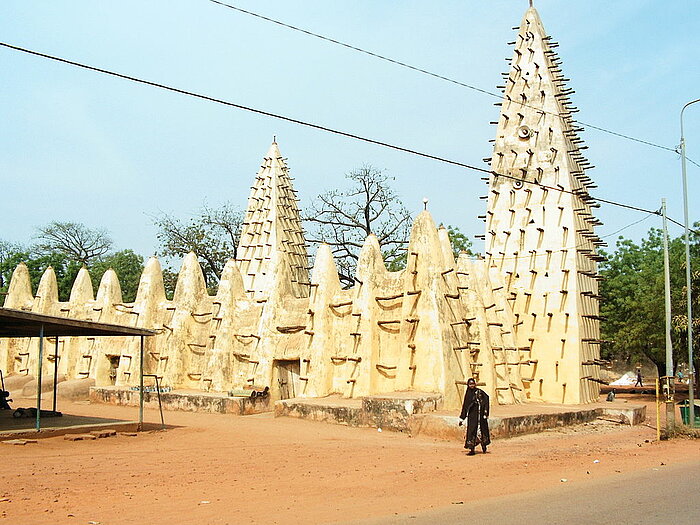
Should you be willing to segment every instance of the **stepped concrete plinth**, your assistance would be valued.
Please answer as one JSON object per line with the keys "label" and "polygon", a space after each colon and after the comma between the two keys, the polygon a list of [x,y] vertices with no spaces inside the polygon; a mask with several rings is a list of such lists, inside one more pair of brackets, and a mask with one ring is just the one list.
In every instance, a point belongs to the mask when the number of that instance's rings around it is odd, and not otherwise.
{"label": "stepped concrete plinth", "polygon": [[442,408],[443,402],[442,396],[438,394],[409,392],[398,392],[386,395],[375,395],[362,398],[362,411],[369,426],[391,430],[404,431],[407,427],[411,418],[416,415],[433,412]]}
{"label": "stepped concrete plinth", "polygon": [[350,399],[337,396],[331,396],[323,398],[301,398],[289,399],[276,402],[274,408],[276,417],[286,416],[358,427],[373,427],[397,431],[406,431],[409,427],[409,421],[411,417],[417,414],[434,411],[442,407],[442,396],[434,393],[402,392],[397,393],[368,396],[358,399],[354,398]]}
{"label": "stepped concrete plinth", "polygon": [[[190,390],[174,390],[160,393],[163,410],[176,411],[222,413],[238,415],[246,415],[272,411],[268,397],[231,396],[224,392],[206,392]],[[90,389],[90,402],[129,406],[139,406],[139,390],[125,387],[109,386],[107,387],[94,387]],[[149,408],[158,409],[158,394],[154,391],[144,391],[144,405]]]}
{"label": "stepped concrete plinth", "polygon": [[[275,417],[285,416],[357,427],[374,427],[389,430],[407,432],[413,435],[421,434],[446,439],[463,440],[465,428],[458,425],[458,413],[441,411],[442,399],[438,394],[430,394],[410,392],[398,392],[390,395],[368,396],[361,399],[350,399],[333,396],[322,398],[297,398],[274,402]],[[644,422],[647,407],[621,402],[582,405],[538,404],[523,404],[492,407],[489,423],[492,438],[503,438],[589,422],[601,417],[629,425],[635,425]]]}
{"label": "stepped concrete plinth", "polygon": [[[489,427],[492,439],[512,437],[519,435],[539,432],[550,429],[586,423],[601,418],[627,425],[641,424],[646,418],[646,406],[618,402],[614,403],[600,403],[585,405],[530,404],[493,407],[489,419]],[[428,414],[419,414],[411,417],[408,431],[413,435],[421,434],[444,439],[464,440],[465,426],[459,426],[458,415],[453,413],[437,412]]]}
{"label": "stepped concrete plinth", "polygon": [[[36,432],[36,417],[13,417],[14,410],[0,410],[0,441],[19,439],[30,439],[45,438],[78,433],[103,432],[107,430],[122,432],[135,432],[139,422],[119,419],[88,416],[84,416],[63,412],[61,417],[41,417],[41,431]],[[35,404],[35,398],[16,398],[14,403],[15,407],[27,407]],[[153,428],[153,425],[145,424],[148,429]]]}
{"label": "stepped concrete plinth", "polygon": [[339,396],[331,396],[322,398],[296,398],[278,401],[274,403],[274,411],[275,417],[285,416],[357,427],[368,426],[363,415],[362,400],[355,398],[343,398]]}
{"label": "stepped concrete plinth", "polygon": [[[275,417],[291,417],[354,427],[368,427],[453,440],[463,440],[465,428],[458,425],[458,412],[442,410],[443,400],[441,394],[413,392],[397,392],[360,398],[347,398],[337,395],[320,398],[294,398],[271,403],[269,398],[232,397],[225,392],[177,391],[161,392],[161,400],[164,410],[173,410],[246,415],[274,411]],[[602,418],[628,425],[641,424],[646,418],[646,406],[617,401],[583,405],[539,404],[500,405],[492,406],[489,422],[492,438],[504,438],[588,422]],[[130,406],[139,406],[139,393],[137,389],[110,386],[90,388],[90,402]],[[157,392],[148,391],[144,393],[145,406],[158,409]]]}

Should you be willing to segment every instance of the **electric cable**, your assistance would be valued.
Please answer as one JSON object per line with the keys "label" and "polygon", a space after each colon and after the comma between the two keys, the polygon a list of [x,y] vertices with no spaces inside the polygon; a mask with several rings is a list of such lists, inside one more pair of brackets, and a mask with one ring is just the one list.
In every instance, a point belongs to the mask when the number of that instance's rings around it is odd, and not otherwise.
{"label": "electric cable", "polygon": [[[405,68],[493,97],[503,99],[502,95],[422,68],[352,45],[281,21],[218,0],[209,0],[210,2],[275,24],[328,42],[355,51],[359,52],[390,63]],[[590,128],[628,140],[633,141],[664,150],[675,152],[675,149],[617,132],[572,118],[571,121]],[[510,102],[542,112],[563,119],[564,115],[558,113],[550,112],[516,100],[511,100]]]}
{"label": "electric cable", "polygon": [[[259,109],[190,91],[93,66],[17,46],[0,41],[0,46],[27,54],[70,65],[83,69],[96,72],[192,97],[201,99],[242,110],[330,133],[421,157],[487,174],[537,186],[543,189],[557,191],[580,197],[579,192],[557,187],[543,185],[538,182],[500,173],[476,166],[378,140],[343,131],[264,110]],[[593,200],[619,207],[652,214],[659,214],[659,212],[632,205],[590,196]],[[673,223],[682,224],[669,218]]]}
{"label": "electric cable", "polygon": [[[491,255],[491,258],[500,261],[509,261],[521,259],[530,259],[533,257],[539,257],[548,255],[552,253],[559,253],[580,248],[591,242],[587,240],[576,245],[547,252],[524,255],[520,255],[507,257],[498,257]],[[601,240],[617,234],[635,225],[645,221],[650,217],[654,215],[662,215],[660,211],[649,213],[642,218],[624,226],[616,231],[599,237]]]}
{"label": "electric cable", "polygon": [[700,164],[691,159],[686,156],[686,160],[691,163],[697,167],[700,167]]}

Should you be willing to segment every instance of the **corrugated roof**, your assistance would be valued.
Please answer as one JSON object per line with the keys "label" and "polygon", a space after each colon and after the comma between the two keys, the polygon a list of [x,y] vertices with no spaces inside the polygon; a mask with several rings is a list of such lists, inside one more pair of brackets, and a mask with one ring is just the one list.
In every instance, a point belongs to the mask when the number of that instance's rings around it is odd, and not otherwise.
{"label": "corrugated roof", "polygon": [[59,317],[6,308],[0,308],[0,337],[38,337],[42,325],[44,337],[65,336],[149,336],[156,335],[157,331],[127,326],[110,324]]}

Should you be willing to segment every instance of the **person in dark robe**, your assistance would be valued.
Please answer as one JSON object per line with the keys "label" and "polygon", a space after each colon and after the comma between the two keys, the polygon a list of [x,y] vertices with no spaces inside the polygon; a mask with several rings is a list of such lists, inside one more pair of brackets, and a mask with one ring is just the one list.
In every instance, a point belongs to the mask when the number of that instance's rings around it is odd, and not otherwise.
{"label": "person in dark robe", "polygon": [[459,421],[460,427],[466,419],[467,427],[465,444],[465,448],[470,450],[469,455],[474,455],[476,446],[480,444],[483,452],[486,453],[487,447],[490,443],[490,436],[488,424],[489,408],[489,396],[482,390],[477,388],[475,379],[471,378],[467,381],[467,389],[465,394]]}

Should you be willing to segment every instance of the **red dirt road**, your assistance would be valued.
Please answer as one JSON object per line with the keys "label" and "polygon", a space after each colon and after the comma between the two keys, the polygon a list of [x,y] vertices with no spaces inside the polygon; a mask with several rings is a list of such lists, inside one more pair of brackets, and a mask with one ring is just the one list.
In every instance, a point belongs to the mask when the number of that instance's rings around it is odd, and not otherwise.
{"label": "red dirt road", "polygon": [[[69,442],[58,436],[23,446],[0,445],[3,484],[0,488],[0,522],[15,525],[48,524],[157,524],[324,523],[408,513],[430,508],[510,494],[534,491],[561,483],[562,478],[569,483],[678,464],[700,457],[700,441],[683,439],[655,442],[655,431],[647,426],[627,427],[605,422],[496,441],[486,455],[465,456],[462,444],[369,429],[357,429],[265,415],[241,417],[221,415],[166,412],[166,423],[182,426],[165,431],[143,433],[135,437],[120,436],[89,441]],[[63,403],[58,407],[66,412],[133,419],[137,413],[135,408]],[[146,411],[147,421],[158,421],[156,412]],[[648,420],[654,420],[653,410],[648,411]]]}

